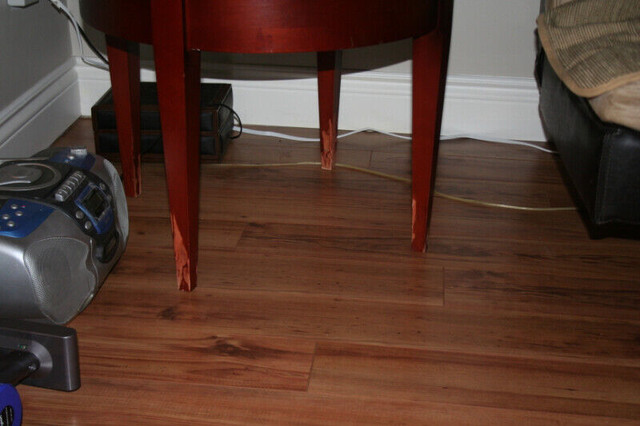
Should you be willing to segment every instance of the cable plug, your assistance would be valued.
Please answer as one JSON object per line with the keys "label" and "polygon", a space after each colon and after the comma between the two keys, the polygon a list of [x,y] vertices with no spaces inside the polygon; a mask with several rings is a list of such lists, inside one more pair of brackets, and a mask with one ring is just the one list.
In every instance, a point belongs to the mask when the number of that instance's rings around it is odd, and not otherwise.
{"label": "cable plug", "polygon": [[59,12],[63,12],[63,11],[65,7],[60,1],[61,0],[49,0],[53,7],[55,7],[58,11]]}

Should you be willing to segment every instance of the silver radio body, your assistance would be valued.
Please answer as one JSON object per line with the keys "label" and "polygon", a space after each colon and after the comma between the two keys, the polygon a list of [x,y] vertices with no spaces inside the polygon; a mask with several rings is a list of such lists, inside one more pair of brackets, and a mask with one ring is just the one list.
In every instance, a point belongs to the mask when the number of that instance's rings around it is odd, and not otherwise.
{"label": "silver radio body", "polygon": [[84,148],[64,148],[44,152],[32,158],[7,160],[0,163],[0,318],[36,319],[61,324],[67,323],[87,306],[101,287],[107,275],[124,252],[129,232],[128,214],[125,196],[119,176],[113,165],[103,158],[90,153]]}

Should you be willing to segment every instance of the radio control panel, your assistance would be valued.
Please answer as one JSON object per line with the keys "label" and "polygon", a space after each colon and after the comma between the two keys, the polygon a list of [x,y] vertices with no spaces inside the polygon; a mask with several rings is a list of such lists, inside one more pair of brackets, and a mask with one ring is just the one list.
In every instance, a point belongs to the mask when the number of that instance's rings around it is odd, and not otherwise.
{"label": "radio control panel", "polygon": [[95,240],[101,260],[108,258],[109,249],[117,244],[113,240],[119,237],[115,234],[116,206],[109,185],[91,171],[97,158],[82,148],[72,148],[56,151],[51,157],[9,161],[0,164],[0,237],[19,238],[27,237],[46,221],[53,211],[63,212],[82,232]]}

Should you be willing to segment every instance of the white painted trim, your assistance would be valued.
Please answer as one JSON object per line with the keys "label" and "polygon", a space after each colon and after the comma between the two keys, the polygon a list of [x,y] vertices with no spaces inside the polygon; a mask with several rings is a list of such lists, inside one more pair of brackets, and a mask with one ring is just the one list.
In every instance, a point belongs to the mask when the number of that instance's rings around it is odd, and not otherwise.
{"label": "white painted trim", "polygon": [[78,82],[75,69],[76,63],[75,59],[71,58],[50,73],[0,112],[0,157],[5,158],[30,156],[39,151],[48,147],[80,116]]}
{"label": "white painted trim", "polygon": [[[538,113],[538,91],[533,78],[518,78],[475,76],[448,76],[442,130],[443,135],[462,134],[483,135],[521,140],[544,141],[544,136]],[[317,84],[314,70],[290,67],[276,67],[224,64],[203,69],[204,82],[227,82],[233,85],[234,107],[246,125],[265,125],[299,127],[318,127]],[[409,133],[411,125],[411,76],[400,73],[387,73],[376,71],[345,73],[342,78],[339,125],[341,129],[356,129],[366,127],[395,132]],[[78,60],[76,66],[80,89],[81,114],[90,117],[91,107],[110,86],[108,73],[88,66]],[[141,79],[145,81],[155,81],[152,64],[143,64]]]}
{"label": "white painted trim", "polygon": [[485,76],[453,76],[448,79],[446,88],[442,134],[451,135],[462,134],[483,135],[517,140],[532,141],[546,141],[538,110],[539,94],[536,83],[534,78],[489,77]]}

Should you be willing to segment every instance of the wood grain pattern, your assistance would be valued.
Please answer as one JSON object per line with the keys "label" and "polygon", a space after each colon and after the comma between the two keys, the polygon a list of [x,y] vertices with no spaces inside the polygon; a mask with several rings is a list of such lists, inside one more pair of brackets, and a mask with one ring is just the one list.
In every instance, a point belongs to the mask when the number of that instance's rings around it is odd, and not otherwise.
{"label": "wood grain pattern", "polygon": [[592,365],[560,361],[553,361],[525,358],[459,354],[420,349],[394,348],[327,342],[318,344],[309,394],[346,395],[357,394],[376,398],[409,399],[527,410],[538,410],[544,406],[547,411],[599,416],[613,416],[631,419],[640,419],[640,408],[637,404],[638,369],[614,366],[600,366],[595,370]]}
{"label": "wood grain pattern", "polygon": [[[336,397],[295,392],[194,385],[184,384],[179,389],[189,396],[188,400],[176,395],[176,386],[170,383],[138,381],[124,378],[120,379],[88,379],[83,386],[83,391],[67,397],[63,406],[58,396],[39,389],[32,389],[24,399],[27,404],[36,400],[48,415],[38,418],[29,415],[25,420],[30,425],[75,424],[89,424],[118,425],[124,422],[143,425],[226,425],[230,424],[249,425],[302,425],[324,426],[330,424],[371,425],[477,425],[483,426],[506,425],[542,425],[557,424],[573,426],[636,425],[636,420],[606,416],[592,416],[531,410],[506,409],[472,405],[362,397],[351,395]],[[100,397],[100,404],[111,408],[102,416],[97,418],[96,395]]]}
{"label": "wood grain pattern", "polygon": [[[640,242],[620,239],[590,240],[577,212],[534,213],[506,211],[457,203],[436,197],[429,254],[408,250],[410,211],[405,202],[411,191],[409,185],[341,169],[327,175],[315,167],[248,169],[202,166],[199,289],[194,293],[176,292],[169,210],[162,164],[142,163],[145,193],[130,201],[131,234],[127,250],[92,304],[69,325],[77,329],[80,344],[82,387],[72,394],[19,386],[25,408],[25,425],[211,424],[328,425],[636,425],[640,416]],[[438,189],[464,195],[543,205],[571,205],[555,161],[534,150],[461,140],[441,143]],[[384,140],[379,135],[363,134],[341,141],[341,161],[385,166],[399,174],[409,174],[410,143]],[[260,161],[295,158],[305,162],[318,154],[315,147],[245,135],[232,143],[226,161],[254,156]],[[61,138],[59,144],[80,145],[92,143],[91,123],[82,119]]]}
{"label": "wood grain pattern", "polygon": [[[436,10],[438,3],[451,3],[450,0],[398,0],[391,2],[384,0],[325,0],[321,2],[300,2],[293,0],[220,0],[213,2],[206,0],[185,0],[190,48],[223,52],[250,53],[324,52],[379,44],[425,34],[436,27]],[[212,25],[217,31],[211,31]]]}
{"label": "wood grain pattern", "polygon": [[[224,336],[209,333],[206,328],[199,328],[193,332],[187,332],[182,328],[165,328],[159,323],[159,327],[144,330],[133,329],[126,333],[106,339],[99,338],[100,342],[89,338],[82,342],[81,350],[86,361],[94,366],[92,375],[97,378],[109,378],[125,369],[128,378],[140,381],[158,381],[179,384],[190,384],[217,385],[303,391],[307,389],[315,345],[309,340],[270,337]],[[131,352],[118,351],[122,346],[130,346]],[[145,362],[140,362],[139,355],[145,353]],[[167,316],[173,315],[169,310],[162,313]],[[167,368],[167,363],[173,364],[173,368]],[[193,362],[196,357],[199,362]]]}

